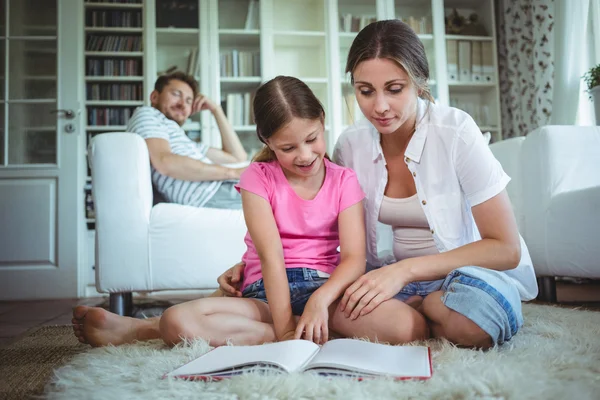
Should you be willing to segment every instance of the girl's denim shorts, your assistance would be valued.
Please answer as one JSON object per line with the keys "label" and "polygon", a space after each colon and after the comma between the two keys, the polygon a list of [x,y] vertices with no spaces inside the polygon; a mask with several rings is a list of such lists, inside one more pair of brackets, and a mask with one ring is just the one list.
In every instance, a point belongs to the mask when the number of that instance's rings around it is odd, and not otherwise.
{"label": "girl's denim shorts", "polygon": [[502,272],[478,267],[463,267],[452,271],[444,280],[413,282],[406,286],[394,297],[404,302],[410,297],[416,295],[424,297],[435,291],[444,291],[441,299],[445,306],[465,316],[475,323],[490,336],[495,344],[501,344],[511,339],[518,331],[523,324],[521,300],[517,289]]}
{"label": "girl's denim shorts", "polygon": [[[291,299],[292,313],[297,316],[301,316],[304,310],[306,304],[310,296],[322,285],[327,281],[329,274],[318,270],[305,268],[288,268],[286,271],[289,284],[290,294]],[[243,290],[242,295],[245,298],[253,298],[267,303],[266,293],[263,280],[261,277],[260,279],[249,285]]]}

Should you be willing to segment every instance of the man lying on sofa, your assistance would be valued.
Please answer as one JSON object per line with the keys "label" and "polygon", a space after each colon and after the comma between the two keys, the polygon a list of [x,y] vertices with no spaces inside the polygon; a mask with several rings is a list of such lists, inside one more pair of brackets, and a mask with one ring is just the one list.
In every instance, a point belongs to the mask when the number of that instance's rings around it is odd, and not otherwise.
{"label": "man lying on sofa", "polygon": [[[223,165],[247,161],[247,155],[238,137],[225,115],[221,106],[198,93],[198,84],[193,77],[179,71],[158,77],[154,91],[150,94],[151,106],[138,107],[133,114],[127,126],[127,131],[136,133],[144,138],[148,147],[151,165],[153,186],[169,202],[200,207],[241,209],[241,197],[234,187],[245,168],[233,168]],[[204,144],[192,141],[181,127],[191,115],[202,110],[209,110],[215,118],[222,138],[223,149],[211,148]]]}

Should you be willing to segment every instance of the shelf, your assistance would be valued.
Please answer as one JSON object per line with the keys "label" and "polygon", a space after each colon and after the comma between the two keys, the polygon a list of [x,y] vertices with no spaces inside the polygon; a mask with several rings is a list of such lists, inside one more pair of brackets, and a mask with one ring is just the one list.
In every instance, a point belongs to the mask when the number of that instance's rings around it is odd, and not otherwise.
{"label": "shelf", "polygon": [[118,125],[98,126],[89,125],[86,127],[86,131],[95,132],[105,131],[108,132],[125,131],[127,127],[126,125]]}
{"label": "shelf", "polygon": [[85,2],[84,4],[86,8],[90,9],[94,9],[98,8],[103,9],[142,9],[143,5],[141,3],[137,4],[110,3],[96,2]]}
{"label": "shelf", "polygon": [[156,28],[156,41],[157,45],[165,45],[188,46],[198,47],[199,43],[199,29],[193,28]]}
{"label": "shelf", "polygon": [[434,38],[433,34],[419,34],[417,35],[421,41],[430,41],[434,39]]}
{"label": "shelf", "polygon": [[324,77],[323,78],[319,77],[299,77],[298,79],[302,80],[302,81],[308,85],[313,84],[325,84],[329,83],[329,82],[328,78]]}
{"label": "shelf", "polygon": [[104,57],[143,57],[143,53],[142,51],[130,52],[117,52],[97,51],[85,51],[85,56]]}
{"label": "shelf", "polygon": [[220,47],[253,47],[258,48],[260,45],[260,30],[241,30],[227,29],[223,29],[219,31],[219,41]]}
{"label": "shelf", "polygon": [[140,27],[86,27],[84,32],[95,33],[142,33],[144,28]]}
{"label": "shelf", "polygon": [[493,37],[489,36],[479,36],[457,35],[452,35],[446,34],[448,35],[445,35],[446,40],[452,40],[473,41],[493,41]]}
{"label": "shelf", "polygon": [[256,132],[256,125],[235,125],[237,126],[233,126],[234,131],[247,132]]}
{"label": "shelf", "polygon": [[450,91],[454,93],[472,93],[473,91],[482,92],[492,89],[496,89],[496,82],[449,82],[448,85]]}
{"label": "shelf", "polygon": [[143,100],[132,100],[128,101],[120,100],[86,100],[86,106],[143,106]]}
{"label": "shelf", "polygon": [[274,45],[282,47],[310,47],[325,46],[325,33],[321,31],[274,31]]}
{"label": "shelf", "polygon": [[221,90],[225,92],[229,92],[237,90],[243,91],[247,91],[255,89],[260,85],[262,81],[262,77],[220,77]]}
{"label": "shelf", "polygon": [[132,82],[139,82],[143,81],[144,77],[142,76],[86,76],[85,78],[86,82],[102,82],[106,81],[111,82],[117,81]]}

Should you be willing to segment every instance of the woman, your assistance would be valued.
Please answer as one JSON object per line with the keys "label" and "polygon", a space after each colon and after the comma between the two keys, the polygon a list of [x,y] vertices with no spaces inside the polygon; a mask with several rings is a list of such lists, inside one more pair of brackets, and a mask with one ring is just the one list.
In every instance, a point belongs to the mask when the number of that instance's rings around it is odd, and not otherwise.
{"label": "woman", "polygon": [[[366,119],[348,128],[339,139],[334,152],[334,161],[355,171],[365,194],[365,218],[367,234],[367,272],[346,290],[332,321],[332,330],[393,343],[401,343],[417,339],[424,323],[433,337],[443,337],[460,346],[486,348],[508,341],[522,325],[521,300],[532,300],[537,294],[537,283],[528,250],[519,234],[505,187],[510,180],[490,151],[473,119],[462,110],[434,104],[428,87],[429,69],[423,45],[409,26],[396,19],[371,23],[359,33],[351,46],[346,64],[359,106]],[[218,279],[224,292],[233,291],[227,281],[237,280],[241,267],[233,268]]]}

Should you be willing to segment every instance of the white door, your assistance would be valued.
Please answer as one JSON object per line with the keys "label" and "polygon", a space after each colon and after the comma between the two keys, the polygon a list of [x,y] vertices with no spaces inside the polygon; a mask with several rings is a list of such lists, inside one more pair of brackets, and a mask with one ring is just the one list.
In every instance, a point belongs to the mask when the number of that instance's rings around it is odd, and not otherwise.
{"label": "white door", "polygon": [[83,166],[84,143],[82,129],[82,100],[78,84],[83,68],[82,60],[83,12],[81,0],[0,0],[0,268],[0,300],[18,299],[77,298],[78,266],[82,222],[78,217],[83,215]]}

